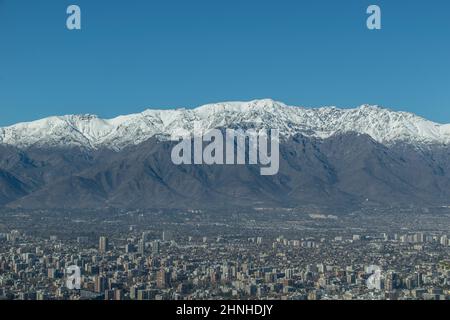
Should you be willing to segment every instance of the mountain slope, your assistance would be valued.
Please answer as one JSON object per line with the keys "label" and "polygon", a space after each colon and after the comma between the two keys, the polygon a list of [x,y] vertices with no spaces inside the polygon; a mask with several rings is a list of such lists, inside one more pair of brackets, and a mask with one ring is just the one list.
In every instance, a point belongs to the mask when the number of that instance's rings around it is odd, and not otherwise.
{"label": "mountain slope", "polygon": [[[79,208],[183,208],[278,207],[299,207],[360,208],[366,206],[423,206],[448,205],[450,197],[450,182],[449,161],[442,158],[429,162],[435,155],[429,152],[423,154],[414,148],[409,149],[409,153],[382,145],[366,135],[347,133],[324,139],[311,138],[299,135],[283,142],[280,147],[280,173],[274,176],[261,176],[257,165],[228,166],[187,165],[175,166],[170,159],[170,152],[173,142],[154,139],[118,152],[102,151],[90,151],[90,165],[80,166],[80,171],[73,171],[74,163],[68,162],[57,170],[67,174],[45,182],[36,190],[18,194],[15,199],[7,198],[3,204],[16,208],[44,209]],[[35,154],[27,156],[33,160]],[[33,176],[31,171],[26,176]],[[437,153],[440,149],[432,149]]]}

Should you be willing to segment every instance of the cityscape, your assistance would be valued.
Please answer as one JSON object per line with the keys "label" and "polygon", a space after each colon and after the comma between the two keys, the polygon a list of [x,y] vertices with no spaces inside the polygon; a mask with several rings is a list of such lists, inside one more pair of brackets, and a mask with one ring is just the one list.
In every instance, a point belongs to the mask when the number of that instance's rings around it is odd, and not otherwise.
{"label": "cityscape", "polygon": [[97,308],[103,318],[137,315],[212,319],[300,317],[310,308],[317,319],[327,312],[349,316],[386,318],[389,306],[401,305],[403,316],[416,315],[415,306],[428,316],[450,300],[450,1],[335,1],[269,0],[185,1],[0,0],[0,316],[10,304],[16,317],[37,307],[46,315],[85,317],[88,306]]}
{"label": "cityscape", "polygon": [[[199,210],[125,210],[70,212],[8,210],[0,213],[0,300],[241,300],[450,300],[450,208],[404,209],[392,208],[363,210],[337,215],[326,213],[304,213],[312,209],[266,209],[236,210],[229,214],[204,212]],[[67,287],[67,269],[71,266],[78,266],[81,274],[79,290]]]}

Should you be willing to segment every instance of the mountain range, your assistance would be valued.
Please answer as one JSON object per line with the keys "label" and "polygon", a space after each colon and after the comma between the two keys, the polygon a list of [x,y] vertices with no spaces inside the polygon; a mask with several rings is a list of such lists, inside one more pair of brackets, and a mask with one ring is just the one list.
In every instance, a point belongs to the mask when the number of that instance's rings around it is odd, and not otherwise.
{"label": "mountain range", "polygon": [[[159,110],[150,109],[140,113],[109,119],[102,119],[94,115],[72,115],[51,117],[36,121],[0,128],[0,206],[11,208],[49,209],[136,208],[222,208],[241,207],[262,208],[285,207],[339,208],[344,211],[348,208],[387,206],[446,206],[450,204],[450,125],[438,124],[408,112],[397,112],[377,106],[364,105],[353,109],[340,109],[335,107],[307,108],[286,105],[269,99],[246,102],[231,102],[206,105],[195,109]],[[257,165],[230,166],[184,165],[176,166],[171,163],[170,153],[175,141],[171,141],[171,136],[192,131],[196,123],[203,129],[222,128],[234,128],[279,129],[281,137],[280,150],[280,173],[274,176],[261,176]]]}

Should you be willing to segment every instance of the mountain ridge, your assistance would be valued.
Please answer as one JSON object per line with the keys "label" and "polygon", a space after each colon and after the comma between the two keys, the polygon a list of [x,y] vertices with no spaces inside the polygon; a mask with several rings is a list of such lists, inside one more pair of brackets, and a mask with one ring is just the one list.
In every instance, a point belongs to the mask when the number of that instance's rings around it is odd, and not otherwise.
{"label": "mountain ridge", "polygon": [[205,130],[220,127],[237,127],[242,126],[260,129],[279,129],[282,137],[288,138],[297,134],[324,139],[339,133],[355,132],[361,134],[366,134],[382,144],[389,145],[399,142],[420,145],[450,143],[450,124],[439,124],[408,112],[394,111],[375,105],[364,105],[351,109],[342,109],[335,107],[307,108],[287,105],[270,99],[264,99],[245,102],[227,102],[203,105],[194,109],[147,109],[140,113],[121,116],[110,119],[103,119],[91,114],[79,115],[54,116],[30,122],[25,122],[0,128],[0,144],[15,146],[20,148],[37,147],[80,147],[92,149],[107,148],[120,151],[130,145],[137,145],[155,136],[164,136],[169,137],[192,131],[194,122]]}

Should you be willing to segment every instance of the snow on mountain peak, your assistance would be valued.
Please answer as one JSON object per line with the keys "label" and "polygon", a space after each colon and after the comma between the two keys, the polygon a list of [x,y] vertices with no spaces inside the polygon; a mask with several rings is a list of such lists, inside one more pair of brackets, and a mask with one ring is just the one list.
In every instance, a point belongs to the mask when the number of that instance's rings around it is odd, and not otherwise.
{"label": "snow on mountain peak", "polygon": [[143,142],[154,136],[169,136],[182,131],[192,131],[195,122],[205,129],[221,127],[253,127],[259,129],[279,129],[282,136],[288,137],[300,133],[311,137],[326,138],[338,133],[353,132],[370,135],[374,140],[387,145],[399,142],[414,144],[446,144],[450,142],[450,124],[441,125],[407,112],[397,112],[374,105],[365,105],[352,109],[340,109],[336,107],[308,108],[291,106],[269,99],[264,99],[245,102],[229,102],[210,104],[191,109],[158,110],[149,109],[140,113],[122,116],[112,119],[102,119],[94,115],[72,115],[51,117],[27,123],[21,123],[0,129],[0,144],[12,145],[23,148],[35,146],[44,147],[53,147],[76,146],[90,148],[99,148],[104,147],[118,150],[130,145],[135,145]]}

